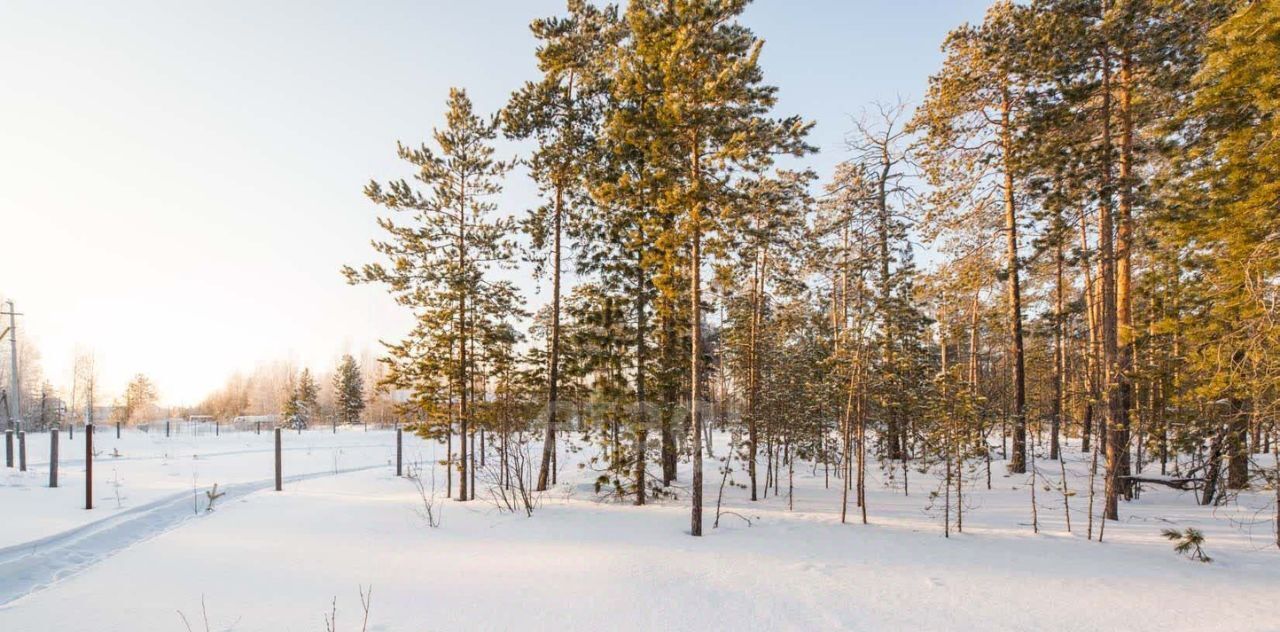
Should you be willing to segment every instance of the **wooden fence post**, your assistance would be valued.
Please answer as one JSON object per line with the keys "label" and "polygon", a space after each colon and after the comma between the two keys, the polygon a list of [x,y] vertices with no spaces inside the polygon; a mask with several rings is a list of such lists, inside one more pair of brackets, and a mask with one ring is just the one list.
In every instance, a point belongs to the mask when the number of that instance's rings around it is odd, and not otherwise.
{"label": "wooden fence post", "polygon": [[85,509],[90,511],[93,507],[93,445],[94,425],[88,422],[85,427],[85,452],[86,474],[85,497]]}
{"label": "wooden fence post", "polygon": [[119,439],[121,438],[121,422],[117,421],[115,425],[116,434],[116,438]]}
{"label": "wooden fence post", "polygon": [[6,429],[5,432],[6,467],[12,468],[14,465],[13,442],[13,429]]}
{"label": "wooden fence post", "polygon": [[20,471],[26,471],[26,449],[25,436],[26,434],[24,430],[18,430],[18,443],[19,465]]}
{"label": "wooden fence post", "polygon": [[282,491],[282,474],[281,451],[281,429],[277,427],[275,430],[275,487],[276,491]]}
{"label": "wooden fence post", "polygon": [[396,433],[396,476],[398,477],[402,476],[402,430],[397,428]]}
{"label": "wooden fence post", "polygon": [[58,463],[59,459],[58,455],[59,445],[59,429],[55,427],[50,429],[50,453],[49,476],[49,487],[54,488],[58,487]]}
{"label": "wooden fence post", "polygon": [[165,434],[166,438],[170,437],[170,426],[171,422],[168,420],[166,420],[165,425]]}

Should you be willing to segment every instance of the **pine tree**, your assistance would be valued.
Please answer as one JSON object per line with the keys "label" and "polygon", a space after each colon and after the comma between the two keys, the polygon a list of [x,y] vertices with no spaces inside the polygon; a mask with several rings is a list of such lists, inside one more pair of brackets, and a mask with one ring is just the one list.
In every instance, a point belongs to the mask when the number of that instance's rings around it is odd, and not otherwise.
{"label": "pine tree", "polygon": [[467,442],[470,431],[469,405],[472,394],[471,338],[476,334],[476,310],[519,302],[510,282],[485,279],[488,269],[511,263],[513,221],[504,217],[494,217],[497,205],[490,199],[501,191],[503,177],[511,166],[494,158],[493,142],[497,134],[498,118],[475,115],[471,101],[464,90],[452,89],[449,96],[445,127],[433,132],[438,151],[421,144],[417,149],[398,144],[398,155],[416,168],[415,179],[430,190],[424,193],[402,179],[383,185],[372,181],[365,189],[366,197],[393,212],[407,216],[407,222],[399,223],[393,218],[379,218],[379,224],[389,235],[388,241],[375,241],[372,247],[389,261],[364,265],[359,271],[347,266],[342,270],[350,283],[384,283],[398,302],[414,311],[419,323],[404,342],[391,346],[389,358],[396,366],[392,379],[411,384],[421,393],[434,391],[455,406],[461,438],[459,453],[459,500],[469,500]]}
{"label": "pine tree", "polygon": [[363,379],[359,366],[351,355],[344,355],[336,368],[333,380],[335,411],[338,420],[345,424],[355,424],[360,422],[361,415],[366,406]]}
{"label": "pine tree", "polygon": [[545,490],[550,480],[559,403],[561,324],[562,237],[566,223],[576,221],[574,208],[590,201],[584,194],[585,173],[593,155],[605,83],[598,75],[597,59],[606,54],[617,19],[614,7],[599,9],[583,0],[570,0],[568,17],[535,20],[530,28],[541,43],[537,53],[542,80],[528,83],[513,95],[503,114],[507,135],[517,138],[535,138],[539,145],[529,160],[531,174],[551,201],[532,211],[523,225],[536,251],[549,250],[552,286],[550,341],[548,368],[547,422],[536,490]]}
{"label": "pine tree", "polygon": [[680,184],[662,191],[660,204],[674,221],[668,238],[688,248],[690,359],[689,431],[691,460],[693,464],[691,534],[702,535],[702,427],[700,413],[705,400],[702,390],[702,294],[703,238],[715,230],[715,215],[727,193],[721,183],[735,167],[766,163],[773,154],[784,152],[801,154],[809,149],[802,141],[810,126],[795,118],[775,120],[766,117],[776,98],[776,88],[765,86],[758,62],[762,42],[736,20],[748,3],[744,0],[711,1],[707,0],[634,0],[626,12],[632,43],[629,54],[637,63],[622,65],[620,75],[660,68],[662,90],[656,108],[657,129],[652,131],[659,141],[647,146],[647,161],[673,170]]}
{"label": "pine tree", "polygon": [[[930,180],[940,191],[929,221],[950,224],[949,228],[963,230],[996,224],[984,215],[999,213],[1006,246],[1005,269],[1001,271],[1007,285],[1008,321],[1013,389],[1013,453],[1008,466],[1013,473],[1026,473],[1026,387],[1019,231],[1019,188],[1024,176],[1022,161],[1025,122],[1027,71],[1019,64],[1026,55],[1027,10],[1007,0],[1002,0],[989,7],[982,26],[965,26],[950,33],[942,49],[948,54],[941,71],[932,77],[927,97],[912,123],[925,131],[928,151],[923,152]],[[1000,204],[987,203],[998,195]]]}
{"label": "pine tree", "polygon": [[154,385],[146,375],[139,373],[132,378],[126,388],[124,399],[119,411],[119,421],[127,425],[135,422],[140,415],[148,412],[158,399],[158,394]]}
{"label": "pine tree", "polygon": [[309,368],[304,368],[300,373],[297,384],[296,399],[300,422],[303,427],[307,426],[314,420],[318,419],[320,415],[319,392],[319,387]]}
{"label": "pine tree", "polygon": [[874,373],[877,406],[881,411],[885,426],[880,435],[884,456],[891,460],[902,460],[905,469],[908,447],[907,429],[892,411],[897,401],[889,385],[900,378],[891,373],[899,364],[900,334],[894,327],[905,322],[897,318],[905,313],[900,302],[900,282],[903,278],[901,267],[910,262],[900,260],[901,246],[906,239],[905,203],[914,196],[904,170],[911,160],[908,132],[903,121],[907,106],[900,102],[895,104],[875,103],[875,112],[859,120],[848,144],[853,154],[853,172],[866,179],[869,200],[863,220],[874,245],[866,251],[875,265],[867,278],[868,290],[873,296],[875,327],[874,333],[879,351],[878,368]]}
{"label": "pine tree", "polygon": [[728,303],[728,321],[725,331],[730,370],[745,387],[746,452],[744,456],[751,487],[751,500],[757,500],[757,470],[760,439],[761,358],[766,314],[772,310],[771,296],[780,285],[793,291],[800,282],[802,262],[788,256],[788,249],[802,240],[810,199],[806,189],[814,175],[807,172],[780,171],[775,175],[763,175],[743,181],[728,214],[726,232],[736,237],[726,247],[731,262],[721,270],[720,286],[748,289],[744,292],[733,292],[724,298]]}
{"label": "pine tree", "polygon": [[[1193,81],[1194,96],[1179,115],[1181,135],[1187,142],[1173,148],[1171,184],[1165,217],[1172,246],[1183,247],[1189,267],[1198,273],[1181,289],[1183,304],[1204,306],[1189,313],[1189,397],[1203,401],[1227,401],[1229,407],[1216,406],[1198,420],[1198,434],[1211,438],[1210,454],[1227,456],[1227,488],[1242,488],[1249,484],[1248,436],[1250,429],[1264,426],[1262,411],[1275,407],[1275,376],[1280,374],[1274,351],[1280,333],[1276,325],[1276,279],[1280,272],[1280,163],[1271,147],[1280,136],[1280,108],[1277,51],[1280,47],[1280,3],[1273,1],[1240,3],[1237,11],[1208,34],[1204,61]],[[1218,465],[1210,462],[1202,502],[1215,502]]]}
{"label": "pine tree", "polygon": [[623,368],[630,362],[629,346],[635,335],[624,313],[628,303],[622,295],[598,283],[585,283],[575,287],[567,306],[568,323],[565,332],[575,375],[583,379],[584,385],[582,396],[585,401],[581,417],[585,436],[594,438],[604,457],[604,466],[595,468],[601,473],[597,479],[597,491],[602,491],[607,485],[609,493],[621,498],[642,481],[629,481],[633,473],[627,466],[635,462],[624,442],[624,424],[630,424],[627,406],[628,385]]}
{"label": "pine tree", "polygon": [[283,389],[282,396],[283,401],[280,413],[284,427],[299,427],[303,424],[301,412],[302,408],[299,398],[300,393],[295,375],[290,371]]}
{"label": "pine tree", "polygon": [[867,523],[867,508],[864,485],[865,477],[870,371],[874,349],[871,333],[876,311],[869,283],[875,269],[877,243],[874,217],[878,216],[878,188],[867,172],[869,165],[847,160],[838,165],[825,190],[824,200],[809,230],[809,269],[829,283],[830,334],[832,338],[828,378],[838,384],[841,434],[842,471],[841,521],[847,521],[848,491],[856,491],[855,502],[860,509],[863,523]]}

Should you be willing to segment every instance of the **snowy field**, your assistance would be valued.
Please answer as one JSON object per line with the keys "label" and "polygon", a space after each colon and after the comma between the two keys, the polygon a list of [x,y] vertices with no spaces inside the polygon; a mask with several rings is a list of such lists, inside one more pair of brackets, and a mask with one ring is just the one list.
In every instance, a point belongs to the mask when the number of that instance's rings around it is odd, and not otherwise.
{"label": "snowy field", "polygon": [[[155,434],[98,432],[94,510],[83,510],[83,436],[64,442],[60,489],[47,489],[47,437],[28,438],[29,471],[4,470],[0,485],[0,632],[74,630],[151,632],[193,629],[208,630],[271,631],[326,630],[324,615],[337,611],[337,630],[361,629],[360,589],[373,587],[368,630],[388,631],[485,629],[874,630],[1280,630],[1280,618],[1263,616],[1280,598],[1280,554],[1273,545],[1267,494],[1245,494],[1236,507],[1201,508],[1185,493],[1155,487],[1121,508],[1122,522],[1107,524],[1104,543],[1086,541],[1087,463],[1077,449],[1068,451],[1073,534],[1066,531],[1056,462],[1039,461],[1048,489],[1038,489],[1039,534],[1032,534],[1027,477],[1007,477],[997,460],[990,492],[980,468],[967,488],[964,532],[944,539],[938,511],[925,509],[937,481],[912,471],[909,496],[879,468],[868,470],[869,525],[839,522],[839,481],[798,463],[792,511],[784,478],[781,493],[752,504],[742,488],[727,488],[724,507],[752,521],[727,515],[712,529],[719,480],[717,461],[708,458],[706,536],[688,537],[688,506],[682,499],[638,507],[600,500],[577,461],[593,451],[562,448],[559,483],[531,518],[500,512],[479,493],[476,502],[443,501],[442,525],[432,530],[419,514],[422,499],[413,482],[395,476],[392,431],[284,433],[285,491],[274,492],[270,433],[168,438]],[[1176,556],[1159,531],[1170,526],[1202,528],[1210,565]],[[406,462],[431,462],[444,448],[405,436]],[[206,513],[204,492],[215,483],[228,494]],[[440,493],[446,473],[435,473]]]}

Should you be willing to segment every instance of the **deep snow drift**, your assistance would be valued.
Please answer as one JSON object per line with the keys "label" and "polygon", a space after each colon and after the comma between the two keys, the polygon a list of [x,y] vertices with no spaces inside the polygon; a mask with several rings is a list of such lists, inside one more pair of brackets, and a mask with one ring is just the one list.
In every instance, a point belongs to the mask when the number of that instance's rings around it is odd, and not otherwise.
{"label": "deep snow drift", "polygon": [[[786,479],[779,495],[752,504],[743,488],[726,488],[725,507],[752,521],[728,515],[713,529],[719,462],[707,458],[706,536],[690,538],[685,500],[665,500],[640,508],[600,499],[592,487],[591,467],[579,467],[595,448],[560,451],[560,482],[531,518],[498,512],[481,487],[475,502],[442,501],[442,525],[432,530],[418,513],[422,500],[413,482],[394,476],[394,434],[388,431],[323,431],[284,434],[285,492],[273,492],[270,434],[243,433],[174,438],[131,432],[97,434],[96,510],[83,510],[82,436],[63,444],[62,488],[46,489],[45,438],[29,437],[30,471],[4,470],[0,485],[0,630],[186,630],[180,611],[198,631],[204,629],[203,600],[210,630],[325,630],[324,616],[336,608],[339,630],[360,630],[360,587],[373,588],[368,630],[547,629],[1043,629],[1280,630],[1271,609],[1280,593],[1280,554],[1273,546],[1266,493],[1243,494],[1237,507],[1198,508],[1189,495],[1157,487],[1121,507],[1122,521],[1107,524],[1105,543],[1086,541],[1087,463],[1077,450],[1068,450],[1073,534],[1066,533],[1056,462],[1040,461],[1039,533],[1031,533],[1028,476],[1003,476],[1003,464],[995,461],[990,492],[980,467],[967,489],[964,533],[942,538],[940,509],[926,510],[937,479],[911,471],[910,497],[877,466],[868,471],[869,525],[839,523],[840,481],[807,463],[796,463],[794,511],[789,511]],[[1170,526],[1201,528],[1214,563],[1202,564],[1177,556],[1159,532]],[[429,464],[444,448],[406,435],[405,461]],[[216,482],[228,494],[206,513],[204,492]],[[435,486],[443,493],[445,472],[438,468]],[[715,454],[726,453],[721,436]]]}

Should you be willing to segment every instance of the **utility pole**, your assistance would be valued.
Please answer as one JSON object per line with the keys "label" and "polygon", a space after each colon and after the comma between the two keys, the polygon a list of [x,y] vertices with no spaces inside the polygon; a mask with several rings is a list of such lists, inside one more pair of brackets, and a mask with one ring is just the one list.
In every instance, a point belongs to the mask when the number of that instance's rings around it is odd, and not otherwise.
{"label": "utility pole", "polygon": [[[9,315],[9,326],[6,331],[9,337],[11,350],[10,385],[8,396],[8,422],[15,427],[19,423],[20,405],[18,365],[17,354],[17,340],[16,317],[21,313],[16,313],[12,299],[6,301],[7,311],[0,313],[0,315]],[[1,339],[4,334],[0,334]]]}

